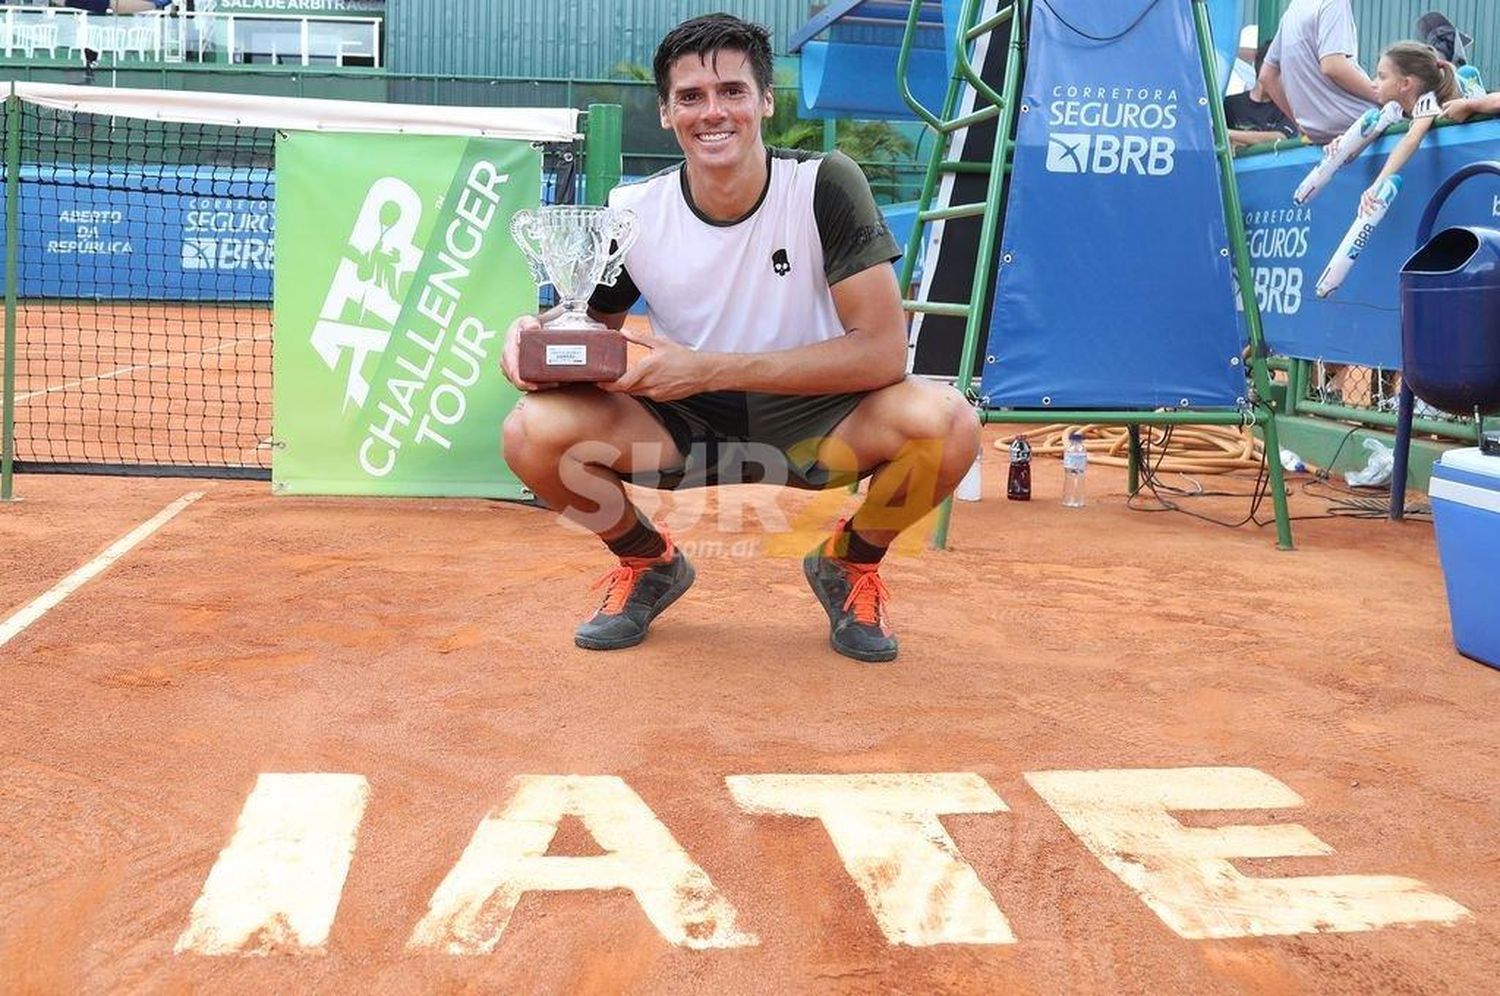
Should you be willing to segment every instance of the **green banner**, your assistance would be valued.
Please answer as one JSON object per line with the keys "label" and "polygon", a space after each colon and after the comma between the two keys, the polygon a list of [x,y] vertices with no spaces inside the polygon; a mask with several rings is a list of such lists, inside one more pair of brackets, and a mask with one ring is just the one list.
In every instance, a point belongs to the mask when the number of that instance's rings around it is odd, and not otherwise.
{"label": "green banner", "polygon": [[514,315],[535,309],[536,291],[523,258],[508,232],[512,215],[540,200],[541,153],[527,142],[458,137],[283,133],[277,138],[273,486],[277,493],[300,494],[521,497],[524,491],[499,454],[501,422],[519,397],[498,370],[505,328]]}

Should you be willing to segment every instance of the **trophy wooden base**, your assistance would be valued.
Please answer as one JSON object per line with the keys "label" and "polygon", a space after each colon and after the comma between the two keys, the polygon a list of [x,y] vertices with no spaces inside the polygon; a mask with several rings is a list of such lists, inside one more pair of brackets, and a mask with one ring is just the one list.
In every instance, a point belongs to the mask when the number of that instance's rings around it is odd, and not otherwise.
{"label": "trophy wooden base", "polygon": [[518,331],[518,372],[521,378],[530,383],[598,383],[614,381],[623,375],[627,366],[627,342],[623,336],[611,329],[592,330],[540,328]]}

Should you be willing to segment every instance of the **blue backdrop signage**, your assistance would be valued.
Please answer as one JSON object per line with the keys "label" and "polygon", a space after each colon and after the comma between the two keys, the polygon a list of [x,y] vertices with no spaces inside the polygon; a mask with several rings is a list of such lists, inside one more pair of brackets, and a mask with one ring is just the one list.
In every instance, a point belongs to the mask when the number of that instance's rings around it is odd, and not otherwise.
{"label": "blue backdrop signage", "polygon": [[1028,63],[981,395],[990,406],[1077,408],[1234,407],[1246,393],[1219,165],[1214,149],[1211,115],[1190,3],[1146,0],[1104,4],[1093,0],[1053,0],[1033,7]]}
{"label": "blue backdrop signage", "polygon": [[24,298],[192,300],[267,302],[271,301],[274,260],[274,185],[271,170],[194,166],[109,167],[89,169],[27,166],[22,169],[19,292]]}
{"label": "blue backdrop signage", "polygon": [[[1317,280],[1353,221],[1361,193],[1373,182],[1401,135],[1380,138],[1363,155],[1343,168],[1309,205],[1294,206],[1292,193],[1321,156],[1321,148],[1303,147],[1242,157],[1235,166],[1254,273],[1255,291],[1269,348],[1275,354],[1397,369],[1401,362],[1399,269],[1412,252],[1418,223],[1435,188],[1462,166],[1476,161],[1500,159],[1500,120],[1434,128],[1402,173],[1403,189],[1341,287],[1327,299],[1316,298]],[[1478,177],[1461,186],[1439,216],[1437,230],[1456,223],[1500,227],[1500,177]]]}

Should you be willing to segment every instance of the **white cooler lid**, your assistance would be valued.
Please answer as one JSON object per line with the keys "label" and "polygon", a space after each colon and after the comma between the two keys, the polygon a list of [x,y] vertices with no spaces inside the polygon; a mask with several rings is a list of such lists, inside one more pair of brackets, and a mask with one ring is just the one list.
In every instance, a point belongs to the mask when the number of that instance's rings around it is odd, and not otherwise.
{"label": "white cooler lid", "polygon": [[1485,455],[1477,446],[1446,451],[1439,457],[1439,463],[1445,468],[1493,478],[1500,482],[1500,456]]}

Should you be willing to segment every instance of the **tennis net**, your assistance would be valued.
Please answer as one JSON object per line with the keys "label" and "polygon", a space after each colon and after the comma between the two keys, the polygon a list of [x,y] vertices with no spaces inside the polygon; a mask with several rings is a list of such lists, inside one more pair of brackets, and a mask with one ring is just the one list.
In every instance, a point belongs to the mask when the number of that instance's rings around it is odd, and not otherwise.
{"label": "tennis net", "polygon": [[[7,224],[6,284],[15,301],[11,380],[3,386],[15,422],[11,445],[16,470],[269,478],[272,452],[272,305],[275,250],[275,157],[276,115],[244,113],[258,98],[204,94],[203,120],[191,120],[193,94],[19,84],[47,91],[47,100],[3,99],[7,204],[15,204],[15,224]],[[455,109],[259,97],[309,127],[339,129],[338,116],[363,108],[357,129],[402,131],[464,126]],[[573,200],[577,148],[566,143],[546,145],[544,200]],[[162,120],[161,101],[171,103],[173,120]],[[132,102],[115,95],[145,95]]]}

